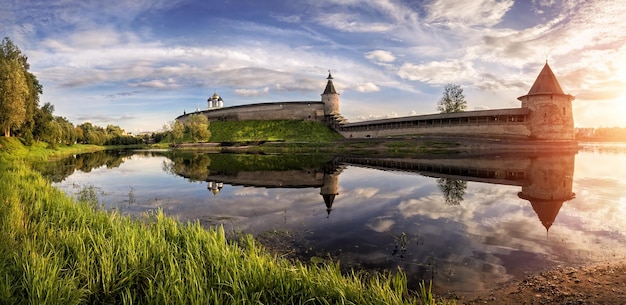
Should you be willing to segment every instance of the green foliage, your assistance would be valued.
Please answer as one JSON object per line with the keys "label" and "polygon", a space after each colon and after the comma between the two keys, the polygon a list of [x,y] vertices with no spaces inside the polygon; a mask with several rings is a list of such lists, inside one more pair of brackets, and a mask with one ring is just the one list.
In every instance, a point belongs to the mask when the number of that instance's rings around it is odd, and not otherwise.
{"label": "green foliage", "polygon": [[184,224],[166,216],[160,211],[149,213],[140,219],[132,219],[113,212],[94,210],[91,202],[96,191],[86,190],[85,201],[76,202],[52,187],[23,160],[7,153],[5,149],[27,150],[14,141],[3,141],[0,156],[0,199],[0,275],[0,304],[304,304],[421,304],[421,299],[407,291],[406,277],[403,273],[365,276],[355,272],[343,276],[337,264],[308,265],[281,259],[262,250],[249,235],[236,242],[228,240],[222,228],[206,229],[196,222]]}
{"label": "green foliage", "polygon": [[0,44],[0,127],[6,136],[10,136],[12,130],[22,134],[28,134],[29,140],[32,135],[34,126],[34,115],[38,106],[39,100],[39,96],[43,91],[35,75],[28,71],[30,67],[27,61],[27,57],[21,53],[20,49],[6,36]]}
{"label": "green foliage", "polygon": [[467,107],[467,103],[463,94],[463,90],[460,85],[454,84],[447,84],[444,88],[443,97],[439,101],[436,109],[442,113],[447,113],[460,112],[464,111]]}
{"label": "green foliage", "polygon": [[211,136],[211,131],[209,131],[209,124],[208,120],[204,115],[200,114],[193,114],[189,116],[189,117],[186,123],[186,127],[192,138],[194,142],[208,141]]}
{"label": "green foliage", "polygon": [[244,142],[267,141],[304,142],[330,142],[342,138],[339,134],[335,132],[325,125],[319,122],[295,120],[258,120],[254,121],[241,121],[219,122],[212,122],[210,127],[212,135],[211,142]]}
{"label": "green foliage", "polygon": [[19,127],[24,122],[26,113],[26,97],[28,94],[28,86],[24,75],[24,71],[17,58],[8,57],[11,54],[6,54],[6,48],[7,38],[0,47],[0,81],[0,128],[4,133],[6,137],[11,136],[11,130]]}
{"label": "green foliage", "polygon": [[171,125],[171,129],[172,140],[174,143],[178,143],[179,141],[183,139],[185,128],[184,124],[177,120],[175,120]]}

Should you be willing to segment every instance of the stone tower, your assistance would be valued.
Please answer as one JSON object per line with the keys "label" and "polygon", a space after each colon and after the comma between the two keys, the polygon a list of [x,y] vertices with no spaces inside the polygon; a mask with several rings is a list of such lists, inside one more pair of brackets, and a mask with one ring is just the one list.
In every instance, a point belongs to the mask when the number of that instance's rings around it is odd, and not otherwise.
{"label": "stone tower", "polygon": [[527,122],[531,138],[543,140],[575,140],[575,135],[574,124],[572,107],[573,95],[565,94],[547,62],[546,63],[527,95],[522,96],[518,98],[522,103],[522,108],[527,108],[531,110]]}
{"label": "stone tower", "polygon": [[324,109],[324,115],[326,116],[335,115],[339,115],[339,95],[336,91],[332,82],[333,78],[329,70],[329,74],[327,78],[328,81],[325,89],[323,93],[321,94],[322,100],[325,106]]}

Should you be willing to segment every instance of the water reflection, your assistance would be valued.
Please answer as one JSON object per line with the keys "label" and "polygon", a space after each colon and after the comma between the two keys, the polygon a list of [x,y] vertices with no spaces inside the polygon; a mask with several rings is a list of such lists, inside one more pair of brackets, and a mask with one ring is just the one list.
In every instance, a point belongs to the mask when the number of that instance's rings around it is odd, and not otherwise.
{"label": "water reflection", "polygon": [[[258,160],[266,158],[276,158],[275,162],[280,162],[284,156],[234,155],[201,154],[171,155],[171,162],[165,162],[163,166],[164,170],[191,180],[207,182],[207,189],[216,197],[224,185],[270,188],[319,188],[329,216],[335,199],[339,192],[339,175],[346,166],[373,168],[378,170],[411,172],[428,177],[437,178],[437,185],[447,204],[453,206],[460,205],[466,190],[468,181],[505,185],[520,186],[519,198],[528,200],[546,230],[552,225],[563,203],[575,197],[572,188],[574,165],[574,153],[547,156],[531,155],[520,155],[481,157],[426,159],[398,158],[338,157],[322,163],[318,158],[302,167],[295,169],[282,166],[277,170],[270,168],[259,168]],[[222,164],[230,164],[222,168],[213,169],[211,158],[218,158]],[[237,170],[230,169],[233,164],[238,164]],[[236,158],[245,158],[247,162],[242,162]]]}
{"label": "water reflection", "polygon": [[90,153],[79,154],[64,158],[52,162],[42,161],[34,164],[34,168],[40,172],[46,178],[53,182],[61,182],[76,171],[80,171],[84,173],[88,173],[97,168],[104,166],[108,169],[117,168],[126,160],[137,154],[153,155],[153,152],[143,152],[128,150],[116,150],[114,151],[98,151]]}
{"label": "water reflection", "polygon": [[[57,185],[63,188],[86,181],[103,188],[109,209],[124,203],[124,212],[134,213],[158,207],[183,220],[197,220],[206,225],[224,225],[227,230],[242,231],[258,235],[264,232],[288,232],[285,247],[291,247],[297,256],[310,259],[332,257],[346,267],[386,270],[404,269],[413,283],[421,279],[433,279],[437,291],[477,291],[542,268],[564,263],[579,263],[624,257],[626,223],[618,219],[626,208],[626,185],[614,171],[620,156],[592,156],[588,153],[551,155],[503,155],[458,157],[409,158],[309,155],[237,155],[182,152],[153,152],[132,155],[110,154],[108,163],[101,155],[88,173],[76,172]],[[75,160],[63,163],[67,167],[86,162]],[[574,179],[574,167],[580,170],[578,184]],[[602,169],[602,175],[593,174],[598,167]],[[107,171],[107,164],[120,166]],[[55,174],[57,181],[63,174]],[[59,172],[72,172],[66,168]]]}

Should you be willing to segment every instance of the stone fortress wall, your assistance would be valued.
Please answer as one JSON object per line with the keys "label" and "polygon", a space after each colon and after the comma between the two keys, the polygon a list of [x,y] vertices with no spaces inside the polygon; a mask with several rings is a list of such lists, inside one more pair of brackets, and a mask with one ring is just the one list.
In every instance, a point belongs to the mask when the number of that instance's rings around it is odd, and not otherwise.
{"label": "stone fortress wall", "polygon": [[228,107],[211,109],[185,114],[175,119],[185,123],[188,119],[191,114],[201,114],[207,117],[211,121],[233,121],[256,120],[305,120],[322,122],[324,119],[324,104],[319,101],[299,101],[297,102],[283,102],[261,103]]}
{"label": "stone fortress wall", "polygon": [[487,137],[558,141],[574,141],[575,137],[572,103],[574,97],[564,93],[547,62],[527,94],[518,98],[522,103],[520,108],[473,111],[413,116],[349,123],[339,114],[339,96],[334,87],[330,73],[327,84],[320,101],[284,102],[263,103],[228,107],[222,107],[223,102],[216,93],[209,101],[209,109],[181,115],[175,119],[185,123],[191,114],[200,113],[204,115],[211,121],[274,120],[307,120],[323,122],[346,138],[374,138],[400,136],[439,135],[474,137]]}

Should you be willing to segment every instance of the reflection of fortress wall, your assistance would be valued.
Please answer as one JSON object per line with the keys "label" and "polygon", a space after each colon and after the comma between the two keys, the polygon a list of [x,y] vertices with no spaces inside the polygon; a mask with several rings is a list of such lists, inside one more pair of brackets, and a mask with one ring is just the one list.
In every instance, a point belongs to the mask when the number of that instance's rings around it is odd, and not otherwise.
{"label": "reflection of fortress wall", "polygon": [[207,181],[218,181],[226,184],[272,188],[292,188],[321,187],[324,183],[324,176],[323,172],[317,169],[309,170],[296,170],[274,171],[238,171],[230,173],[211,173],[206,177]]}
{"label": "reflection of fortress wall", "polygon": [[374,158],[353,157],[341,157],[340,161],[352,165],[361,166],[384,170],[395,170],[411,172],[415,172],[425,176],[456,179],[497,184],[512,185],[516,185],[521,186],[527,183],[527,170],[530,164],[530,159],[525,157],[475,158],[429,159]]}

